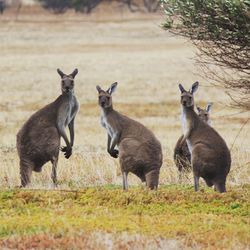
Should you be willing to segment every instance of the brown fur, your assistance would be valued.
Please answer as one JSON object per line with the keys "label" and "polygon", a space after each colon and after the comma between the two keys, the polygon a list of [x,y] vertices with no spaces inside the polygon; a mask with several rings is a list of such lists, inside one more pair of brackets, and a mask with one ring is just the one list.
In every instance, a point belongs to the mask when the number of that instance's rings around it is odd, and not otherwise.
{"label": "brown fur", "polygon": [[186,142],[185,141],[181,147],[181,143],[184,137],[184,135],[182,135],[178,140],[174,149],[174,159],[176,167],[177,167],[180,174],[179,177],[181,180],[181,173],[186,172],[190,172],[191,168],[191,155],[189,151],[188,146]]}
{"label": "brown fur", "polygon": [[[181,181],[182,173],[185,172],[190,172],[191,170],[191,155],[188,148],[187,142],[183,143],[183,144],[180,148],[180,145],[183,139],[184,135],[182,135],[178,140],[175,147],[174,152],[174,160],[180,174],[179,177]],[[205,109],[203,109],[197,106],[198,115],[200,118],[200,119],[209,124],[211,123],[210,116],[210,112],[212,104],[213,103],[209,103]]]}
{"label": "brown fur", "polygon": [[[111,95],[118,84],[114,83],[107,91],[102,90],[98,85],[97,88],[99,95],[99,104],[102,110],[102,115],[101,120],[102,126],[106,128],[108,133],[108,147],[107,149],[110,155],[115,158],[119,157],[121,169],[123,176],[123,189],[127,190],[128,186],[127,181],[127,174],[130,172],[134,174],[140,178],[142,182],[146,181],[146,186],[151,189],[157,189],[160,170],[162,163],[162,152],[161,145],[152,132],[143,125],[114,110],[112,104],[112,99]],[[119,151],[115,149],[116,145],[119,149]]]}
{"label": "brown fur", "polygon": [[211,127],[208,124],[201,120],[194,110],[194,103],[193,94],[198,88],[198,81],[192,85],[191,91],[186,91],[180,84],[179,87],[182,93],[181,98],[183,122],[183,130],[184,136],[181,145],[187,141],[188,146],[191,153],[191,163],[194,175],[195,187],[196,192],[199,188],[199,178],[202,177],[206,182],[208,186],[214,186],[216,191],[222,192],[226,192],[225,182],[226,184],[226,178],[230,170],[231,163],[231,159],[230,152],[225,142],[221,136]]}
{"label": "brown fur", "polygon": [[[42,166],[50,160],[52,164],[52,172],[51,177],[55,185],[57,181],[56,171],[60,146],[60,139],[62,135],[65,140],[67,146],[62,148],[66,158],[69,158],[71,154],[74,138],[74,118],[78,109],[78,103],[73,93],[73,89],[72,80],[77,73],[77,69],[70,75],[65,75],[59,69],[58,72],[62,78],[62,93],[55,101],[41,109],[31,116],[25,123],[17,134],[17,148],[20,161],[20,166],[21,184],[23,187],[30,183],[30,179],[32,171],[39,172],[42,170]],[[70,128],[71,142],[69,142],[64,130],[67,125]]]}

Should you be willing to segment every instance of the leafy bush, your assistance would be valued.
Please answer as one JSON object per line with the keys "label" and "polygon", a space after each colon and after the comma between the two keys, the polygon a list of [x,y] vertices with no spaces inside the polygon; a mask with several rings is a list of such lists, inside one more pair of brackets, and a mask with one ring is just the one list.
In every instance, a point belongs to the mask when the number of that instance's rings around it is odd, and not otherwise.
{"label": "leafy bush", "polygon": [[[249,0],[187,0],[183,1],[173,0],[163,0],[162,2],[167,17],[164,28],[169,30],[175,34],[190,38],[199,50],[199,54],[198,59],[203,65],[207,66],[211,63],[218,65],[220,68],[220,73],[214,71],[210,71],[210,76],[233,93],[234,97],[230,94],[236,105],[250,110],[250,52],[249,54],[250,46],[250,4]],[[220,74],[223,69],[224,75]]]}
{"label": "leafy bush", "polygon": [[160,4],[160,0],[140,0],[142,1],[134,0],[36,0],[40,2],[41,2],[42,6],[47,9],[51,10],[55,13],[63,13],[68,10],[66,9],[72,8],[77,12],[87,13],[87,14],[91,12],[100,4],[104,2],[108,2],[110,3],[115,2],[120,3],[121,6],[127,6],[130,11],[134,12],[139,11],[156,12],[159,8]]}
{"label": "leafy bush", "polygon": [[72,0],[72,6],[75,10],[76,12],[89,13],[98,5],[102,2],[104,1],[101,0]]}
{"label": "leafy bush", "polygon": [[52,10],[54,13],[59,14],[66,12],[71,6],[71,0],[39,0],[37,1],[41,2],[42,6],[47,9]]}

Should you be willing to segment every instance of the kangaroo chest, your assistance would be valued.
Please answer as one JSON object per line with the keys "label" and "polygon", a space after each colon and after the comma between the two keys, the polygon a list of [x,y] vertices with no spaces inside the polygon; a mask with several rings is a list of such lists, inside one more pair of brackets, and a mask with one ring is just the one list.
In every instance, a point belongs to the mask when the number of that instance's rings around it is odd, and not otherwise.
{"label": "kangaroo chest", "polygon": [[101,118],[101,124],[107,131],[107,132],[111,138],[112,138],[115,133],[115,131],[108,121],[107,117],[104,115],[102,115]]}
{"label": "kangaroo chest", "polygon": [[187,120],[186,113],[184,112],[182,112],[181,120],[182,124],[182,130],[184,135],[186,135],[188,132],[190,128],[189,127],[188,121]]}
{"label": "kangaroo chest", "polygon": [[71,98],[73,99],[69,100],[68,106],[68,110],[67,115],[65,122],[65,126],[69,126],[68,125],[76,115],[79,106],[77,100],[75,98]]}
{"label": "kangaroo chest", "polygon": [[[183,110],[181,118],[182,122],[182,129],[184,136],[188,135],[189,132],[191,128],[190,126],[190,122],[188,121],[186,113]],[[190,154],[192,154],[192,146],[191,141],[187,138],[186,140],[187,144]]]}

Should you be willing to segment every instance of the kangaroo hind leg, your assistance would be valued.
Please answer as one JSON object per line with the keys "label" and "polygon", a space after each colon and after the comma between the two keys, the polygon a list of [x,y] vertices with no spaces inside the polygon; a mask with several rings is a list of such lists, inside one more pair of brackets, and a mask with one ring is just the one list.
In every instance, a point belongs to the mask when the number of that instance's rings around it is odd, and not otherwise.
{"label": "kangaroo hind leg", "polygon": [[128,174],[127,172],[122,172],[123,184],[123,190],[127,191],[128,189],[128,182],[127,178]]}
{"label": "kangaroo hind leg", "polygon": [[27,186],[30,182],[30,180],[32,172],[32,164],[30,164],[27,162],[23,160],[20,160],[20,173],[21,183],[21,187],[23,187]]}
{"label": "kangaroo hind leg", "polygon": [[157,190],[158,186],[159,178],[159,171],[158,169],[156,170],[152,170],[146,174],[146,185],[149,189],[153,190]]}
{"label": "kangaroo hind leg", "polygon": [[208,187],[212,187],[214,185],[212,181],[211,180],[206,178],[207,179],[204,178],[205,181]]}
{"label": "kangaroo hind leg", "polygon": [[57,184],[57,168],[58,160],[58,156],[54,157],[53,157],[51,161],[52,165],[52,169],[51,176],[53,183],[56,188]]}
{"label": "kangaroo hind leg", "polygon": [[199,191],[199,176],[194,175],[194,185],[195,191]]}
{"label": "kangaroo hind leg", "polygon": [[214,183],[214,187],[215,191],[217,191],[221,193],[226,192],[226,190],[225,181],[223,180],[224,181],[219,181]]}

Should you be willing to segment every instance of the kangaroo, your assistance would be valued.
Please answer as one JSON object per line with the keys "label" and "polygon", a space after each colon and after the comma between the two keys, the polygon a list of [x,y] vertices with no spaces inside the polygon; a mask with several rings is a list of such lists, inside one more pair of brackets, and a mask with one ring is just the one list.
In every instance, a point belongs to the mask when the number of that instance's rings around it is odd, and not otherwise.
{"label": "kangaroo", "polygon": [[209,102],[211,103],[208,103],[205,109],[203,109],[198,106],[196,106],[197,112],[198,110],[198,115],[201,119],[202,120],[207,123],[207,124],[211,126],[211,118],[210,120],[211,109],[213,105],[213,103]]}
{"label": "kangaroo", "polygon": [[[32,115],[25,123],[17,134],[17,148],[20,161],[20,168],[21,186],[24,187],[31,182],[30,181],[32,171],[41,172],[43,165],[49,161],[52,163],[52,171],[51,176],[55,186],[57,183],[57,166],[60,147],[60,138],[62,137],[67,145],[61,148],[61,150],[67,159],[71,156],[74,143],[74,122],[79,106],[78,102],[74,94],[74,79],[78,72],[77,68],[69,75],[64,74],[60,69],[56,69],[61,78],[61,88],[62,94],[53,102],[44,107]],[[66,126],[68,126],[70,134],[70,141],[69,141],[65,131]]]}
{"label": "kangaroo", "polygon": [[[184,171],[189,172],[191,169],[191,155],[188,149],[188,146],[186,141],[180,148],[180,144],[183,139],[184,135],[182,135],[178,140],[175,147],[174,152],[174,160],[179,172],[179,180],[181,180],[182,176],[182,174]],[[208,124],[211,125],[210,114],[212,103],[208,103],[205,109],[199,108],[201,107],[196,106],[198,113],[199,118]]]}
{"label": "kangaroo", "polygon": [[182,118],[182,124],[184,137],[180,143],[180,148],[187,141],[188,148],[191,155],[191,165],[193,170],[195,191],[199,191],[199,178],[201,177],[205,180],[206,184],[210,187],[214,185],[215,190],[219,192],[226,192],[226,178],[230,170],[231,160],[230,152],[224,140],[213,128],[203,121],[201,119],[194,111],[194,99],[193,94],[198,90],[199,83],[195,82],[189,91],[186,91],[180,83],[179,88],[181,92]]}
{"label": "kangaroo", "polygon": [[[119,159],[123,180],[123,190],[128,190],[128,185],[127,176],[129,172],[134,174],[141,179],[142,183],[146,181],[146,186],[150,189],[157,189],[160,170],[162,163],[162,152],[161,145],[152,132],[143,125],[121,114],[113,109],[112,100],[112,95],[117,86],[117,83],[113,83],[109,89],[105,92],[100,86],[96,86],[99,96],[99,105],[101,108],[101,124],[107,131],[108,138],[107,143],[107,150],[110,155],[116,159],[119,155]],[[118,147],[119,151],[114,147]]]}

